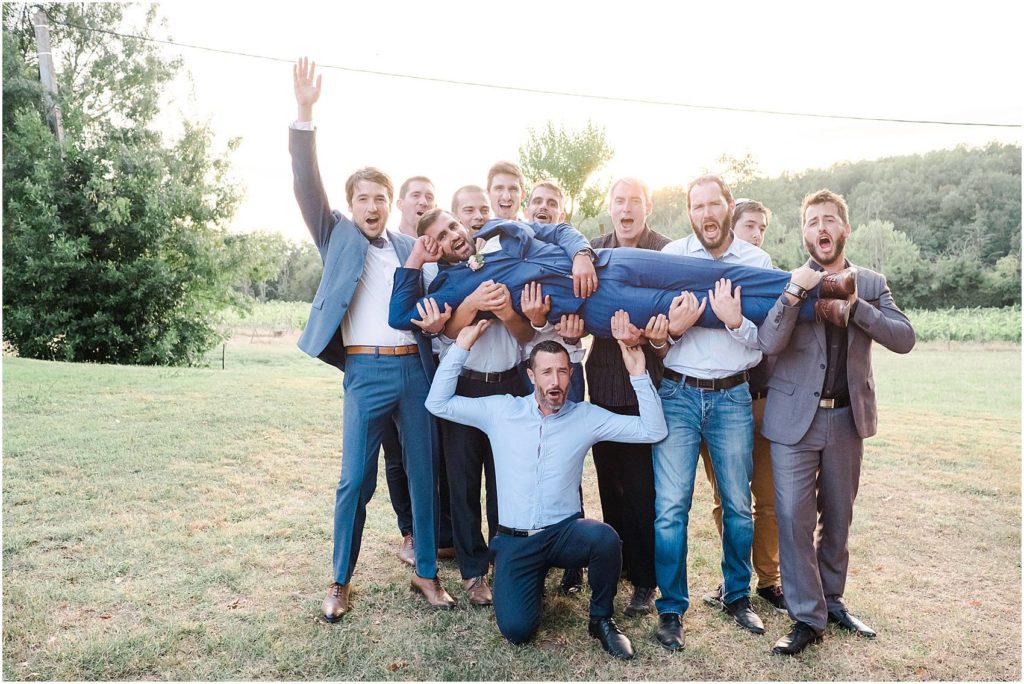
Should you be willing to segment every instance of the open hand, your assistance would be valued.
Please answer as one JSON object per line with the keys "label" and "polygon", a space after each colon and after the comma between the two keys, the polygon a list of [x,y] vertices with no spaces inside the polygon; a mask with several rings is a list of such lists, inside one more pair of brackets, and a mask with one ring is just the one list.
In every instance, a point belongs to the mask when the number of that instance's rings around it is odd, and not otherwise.
{"label": "open hand", "polygon": [[559,323],[555,324],[555,331],[569,344],[576,344],[585,333],[585,327],[584,320],[577,314],[571,314],[569,315],[562,315]]}
{"label": "open hand", "polygon": [[492,323],[493,319],[483,319],[473,324],[465,326],[459,333],[456,339],[456,345],[468,352],[483,333]]}
{"label": "open hand", "polygon": [[611,322],[611,329],[613,338],[625,343],[628,347],[634,347],[640,344],[642,335],[642,331],[630,322],[629,315],[625,310],[620,309],[614,313]]}
{"label": "open hand", "polygon": [[293,77],[295,97],[299,110],[298,121],[312,121],[312,107],[318,100],[321,94],[322,75],[315,75],[315,62],[309,61],[307,57],[301,57],[293,68]]}
{"label": "open hand", "polygon": [[688,291],[683,291],[680,295],[674,298],[671,303],[668,316],[669,322],[669,332],[674,339],[678,339],[699,320],[706,307],[707,300],[699,302],[694,294]]}
{"label": "open hand", "polygon": [[429,298],[421,302],[417,302],[416,307],[421,319],[422,320],[411,319],[411,322],[425,332],[431,334],[436,334],[443,330],[445,323],[452,317],[452,310],[449,304],[445,303],[444,311],[439,311],[437,304],[433,298]]}
{"label": "open hand", "polygon": [[730,279],[723,278],[716,282],[714,291],[708,291],[708,297],[713,311],[719,319],[730,329],[735,330],[739,328],[742,323],[741,294],[741,286],[737,285],[733,290]]}
{"label": "open hand", "polygon": [[526,316],[534,327],[539,328],[543,327],[547,321],[547,316],[551,309],[551,299],[550,295],[542,296],[542,288],[540,283],[534,282],[525,284],[521,296],[521,307],[523,315]]}

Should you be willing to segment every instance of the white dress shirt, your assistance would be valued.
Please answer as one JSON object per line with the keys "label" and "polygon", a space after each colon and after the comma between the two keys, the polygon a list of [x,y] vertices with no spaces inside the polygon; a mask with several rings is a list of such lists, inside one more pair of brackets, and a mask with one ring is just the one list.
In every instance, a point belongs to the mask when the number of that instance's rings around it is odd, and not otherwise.
{"label": "white dress shirt", "polygon": [[[691,327],[669,350],[664,360],[664,366],[685,376],[706,379],[717,379],[732,376],[757,365],[762,357],[757,340],[757,326],[744,317],[738,329]],[[732,243],[718,260],[727,263],[736,263],[763,268],[773,268],[770,256],[761,249],[743,241],[733,238]],[[663,248],[662,252],[707,259],[714,259],[694,234],[672,242]],[[708,300],[707,307],[712,306]]]}

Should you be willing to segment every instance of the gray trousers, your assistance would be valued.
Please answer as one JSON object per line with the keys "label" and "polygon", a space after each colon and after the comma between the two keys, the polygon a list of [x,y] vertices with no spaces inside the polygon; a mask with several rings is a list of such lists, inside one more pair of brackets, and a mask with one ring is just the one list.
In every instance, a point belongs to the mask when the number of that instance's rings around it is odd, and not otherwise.
{"label": "gray trousers", "polygon": [[778,524],[781,577],[790,616],[810,626],[820,634],[826,628],[828,611],[842,609],[849,560],[848,539],[858,487],[864,442],[857,433],[850,407],[836,409],[818,409],[806,435],[795,445],[770,444],[775,492],[775,511]]}

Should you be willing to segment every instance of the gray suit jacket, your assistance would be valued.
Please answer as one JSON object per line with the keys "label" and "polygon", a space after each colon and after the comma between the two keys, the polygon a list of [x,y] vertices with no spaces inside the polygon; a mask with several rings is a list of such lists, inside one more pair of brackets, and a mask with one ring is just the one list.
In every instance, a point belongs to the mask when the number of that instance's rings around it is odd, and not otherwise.
{"label": "gray suit jacket", "polygon": [[[297,345],[306,353],[344,370],[345,354],[340,325],[347,311],[362,273],[369,242],[349,218],[330,208],[319,171],[316,152],[314,131],[289,129],[289,149],[292,159],[295,195],[304,219],[324,263],[324,269],[305,329]],[[405,235],[388,230],[388,236],[396,251],[400,265],[404,264],[416,241]],[[427,379],[432,379],[435,367],[430,343],[419,331],[414,332]]]}
{"label": "gray suit jacket", "polygon": [[[778,356],[774,369],[766,384],[769,388],[762,431],[767,440],[793,446],[805,435],[817,410],[826,371],[827,357],[824,322],[797,322],[798,307],[787,305],[783,295],[770,311],[757,333],[763,353]],[[847,375],[853,417],[860,437],[865,438],[875,435],[877,422],[874,383],[871,361],[871,344],[874,340],[896,353],[908,353],[915,345],[915,335],[909,320],[896,305],[883,275],[858,266],[857,286],[860,300],[848,329]]]}

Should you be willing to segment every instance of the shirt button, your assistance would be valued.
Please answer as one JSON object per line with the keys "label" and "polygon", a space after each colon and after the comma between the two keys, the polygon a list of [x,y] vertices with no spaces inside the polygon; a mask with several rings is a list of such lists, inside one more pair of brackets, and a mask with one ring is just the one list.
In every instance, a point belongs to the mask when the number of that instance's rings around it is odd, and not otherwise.
{"label": "shirt button", "polygon": [[819,392],[814,392],[814,396],[816,397],[820,397]]}
{"label": "shirt button", "polygon": [[825,369],[826,367],[826,365],[825,364],[821,364],[820,367],[821,369]]}

